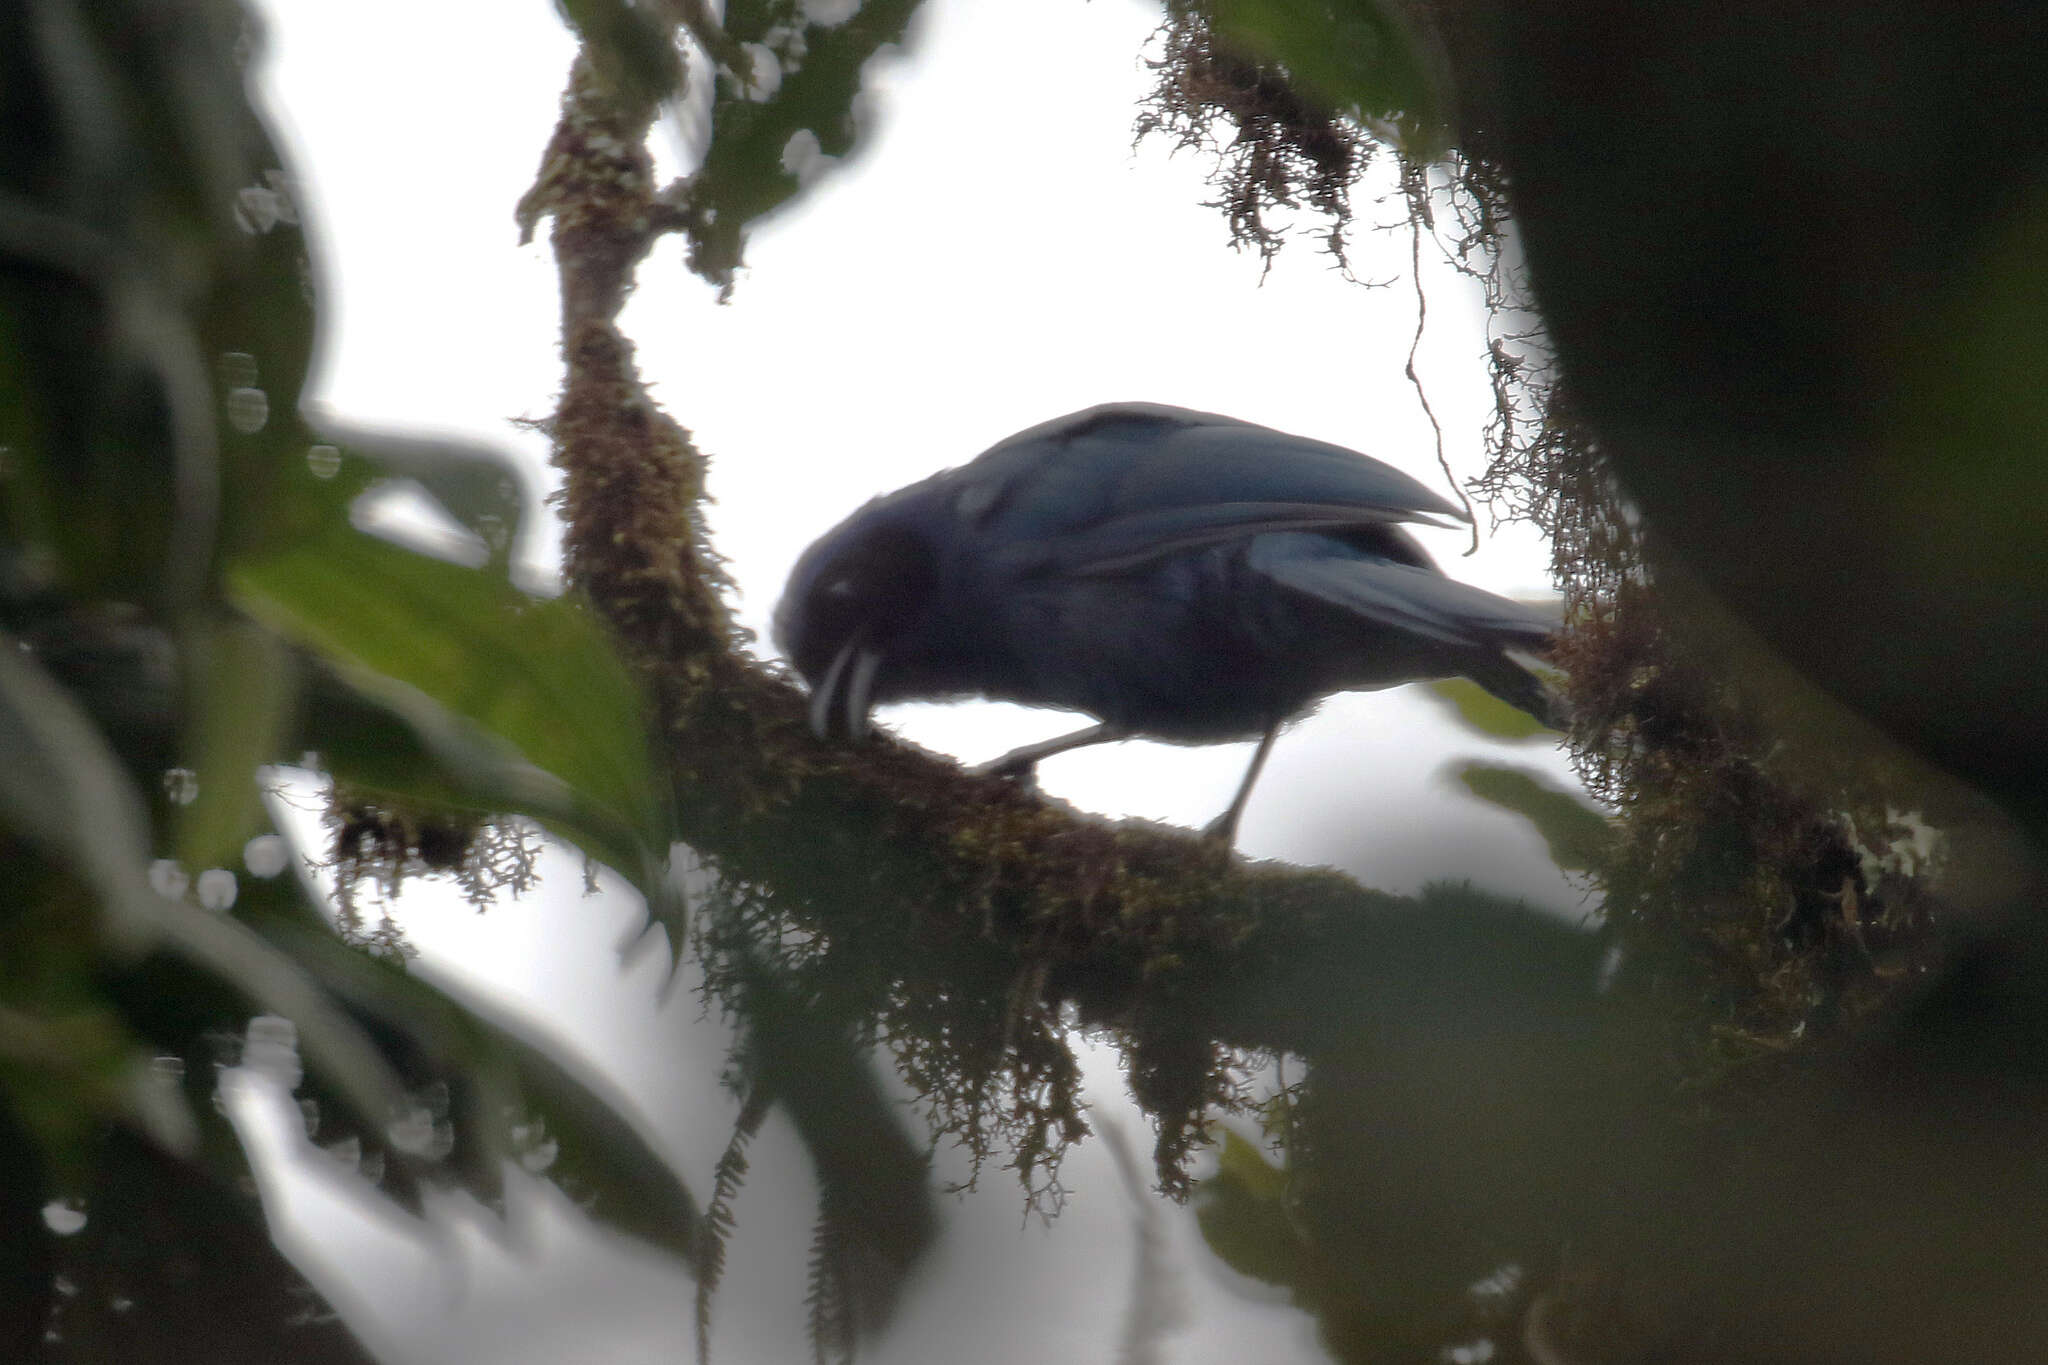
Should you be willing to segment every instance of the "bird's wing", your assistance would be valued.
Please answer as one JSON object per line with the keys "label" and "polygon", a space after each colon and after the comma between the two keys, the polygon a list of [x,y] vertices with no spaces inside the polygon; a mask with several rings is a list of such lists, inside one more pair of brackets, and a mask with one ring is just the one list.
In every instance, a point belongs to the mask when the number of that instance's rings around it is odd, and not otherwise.
{"label": "bird's wing", "polygon": [[1435,571],[1364,556],[1301,554],[1281,545],[1266,553],[1268,541],[1254,545],[1250,565],[1276,582],[1377,625],[1398,629],[1454,645],[1506,647],[1538,645],[1559,630],[1559,621],[1541,611],[1451,579]]}
{"label": "bird's wing", "polygon": [[1465,518],[1463,511],[1398,470],[1348,449],[1225,417],[1159,405],[1115,404],[1076,413],[1017,434],[959,472],[979,504],[972,509],[1013,543],[1027,542],[1065,573],[1118,573],[1152,559],[1270,531],[1335,531],[1350,526]]}
{"label": "bird's wing", "polygon": [[1052,557],[1064,571],[1080,575],[1112,575],[1172,554],[1272,532],[1337,531],[1369,525],[1404,521],[1439,522],[1410,513],[1362,506],[1272,502],[1210,503],[1113,518],[1060,538]]}

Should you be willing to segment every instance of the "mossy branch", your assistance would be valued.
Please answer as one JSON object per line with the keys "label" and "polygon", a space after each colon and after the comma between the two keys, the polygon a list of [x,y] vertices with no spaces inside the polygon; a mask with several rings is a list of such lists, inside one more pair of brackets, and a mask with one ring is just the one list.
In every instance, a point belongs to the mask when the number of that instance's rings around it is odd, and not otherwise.
{"label": "mossy branch", "polygon": [[[609,624],[655,700],[677,798],[678,836],[799,932],[808,953],[826,944],[843,959],[832,978],[877,981],[868,1028],[892,1039],[889,1022],[957,1000],[963,1016],[926,1034],[960,1035],[969,1012],[980,1024],[984,1056],[964,1069],[1009,1068],[1014,1096],[1051,1076],[1052,1093],[1017,1149],[1027,1169],[1086,1130],[1073,1108],[1071,1067],[1020,1075],[1060,1037],[1069,1004],[1083,1022],[1115,1023],[1127,1038],[1138,1096],[1161,1121],[1160,1173],[1172,1185],[1200,1132],[1203,1107],[1231,1093],[1229,1047],[1264,1053],[1307,1049],[1349,1033],[1391,1000],[1438,992],[1425,1014],[1586,1013],[1594,949],[1571,930],[1474,893],[1428,905],[1369,890],[1334,872],[1247,863],[1166,827],[1092,818],[1005,781],[968,774],[953,762],[886,739],[853,750],[812,738],[801,693],[777,670],[748,657],[720,594],[725,582],[700,515],[706,459],[645,391],[616,320],[638,262],[664,226],[643,143],[652,114],[612,98],[579,60],[538,182],[520,209],[524,224],[550,215],[562,282],[565,391],[551,430],[566,484],[561,497],[568,578]],[[1477,946],[1492,967],[1462,958]]]}

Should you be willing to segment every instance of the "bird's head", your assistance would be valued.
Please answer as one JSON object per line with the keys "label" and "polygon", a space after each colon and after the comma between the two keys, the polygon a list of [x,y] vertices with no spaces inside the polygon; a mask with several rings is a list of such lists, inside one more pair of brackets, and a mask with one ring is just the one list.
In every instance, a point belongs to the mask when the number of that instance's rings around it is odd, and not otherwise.
{"label": "bird's head", "polygon": [[839,732],[857,740],[866,736],[872,706],[889,695],[888,682],[915,645],[914,635],[929,616],[939,583],[938,557],[928,534],[878,501],[861,510],[811,546],[798,560],[774,614],[773,639],[811,689],[811,729],[822,738]]}

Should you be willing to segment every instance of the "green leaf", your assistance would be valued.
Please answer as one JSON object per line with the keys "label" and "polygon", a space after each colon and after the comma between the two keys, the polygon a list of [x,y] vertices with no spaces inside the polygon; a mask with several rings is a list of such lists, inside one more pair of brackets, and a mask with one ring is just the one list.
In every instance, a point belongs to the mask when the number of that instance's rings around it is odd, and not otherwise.
{"label": "green leaf", "polygon": [[410,484],[483,544],[487,562],[502,574],[523,523],[526,503],[520,469],[504,451],[477,441],[376,430],[323,417],[311,422],[285,413],[271,418],[272,431],[263,439],[263,473],[246,478],[231,495],[228,509],[235,532],[224,557],[229,563],[289,552],[308,540],[348,524],[361,494],[395,478]]}
{"label": "green leaf", "polygon": [[526,1107],[544,1121],[541,1131],[515,1136],[517,1157],[530,1172],[550,1176],[566,1190],[590,1202],[586,1206],[593,1217],[621,1231],[663,1247],[693,1265],[702,1245],[698,1209],[686,1185],[625,1115],[545,1051],[471,1013],[489,1043],[499,1049],[517,1078]]}
{"label": "green leaf", "polygon": [[865,65],[883,46],[900,43],[921,0],[863,0],[850,18],[832,25],[809,22],[803,0],[732,0],[725,13],[724,33],[735,43],[759,44],[772,53],[775,84],[764,99],[748,94],[766,88],[769,64],[756,59],[748,64],[763,68],[743,75],[722,61],[713,103],[711,141],[684,208],[692,270],[726,290],[742,262],[746,232],[758,219],[793,200],[808,185],[855,150],[857,127],[854,111]]}
{"label": "green leaf", "polygon": [[504,566],[524,518],[525,501],[518,469],[502,451],[476,442],[444,438],[428,438],[395,431],[377,431],[324,419],[315,427],[340,460],[355,456],[388,473],[409,480],[433,499],[448,516],[483,542],[491,564]]}
{"label": "green leaf", "polygon": [[147,882],[148,842],[144,802],[89,718],[5,633],[0,633],[0,817],[70,870],[99,900],[110,941],[131,951],[160,945],[234,986],[259,1005],[294,1021],[311,1061],[324,1070],[367,1122],[380,1126],[405,1109],[404,1092],[389,1068],[356,1026],[291,963],[231,917],[158,894]]}
{"label": "green leaf", "polygon": [[1552,861],[1562,870],[1584,872],[1598,867],[1613,838],[1606,817],[1575,792],[1555,785],[1539,774],[1516,768],[1477,763],[1456,765],[1455,775],[1475,797],[1530,820],[1546,843]]}
{"label": "green leaf", "polygon": [[1256,61],[1283,67],[1299,90],[1335,112],[1396,132],[1401,150],[1417,162],[1427,162],[1441,155],[1448,143],[1448,79],[1431,60],[1398,6],[1385,0],[1199,0],[1219,40]]}
{"label": "green leaf", "polygon": [[237,566],[229,575],[234,596],[245,609],[337,670],[354,688],[406,722],[451,784],[490,808],[528,813],[606,862],[640,888],[654,912],[670,919],[678,911],[664,871],[672,823],[649,748],[643,697],[590,616],[567,599],[534,600],[485,573],[421,556],[376,538],[339,528],[290,552]]}
{"label": "green leaf", "polygon": [[1288,1177],[1284,1169],[1268,1161],[1254,1145],[1225,1128],[1217,1172],[1199,1184],[1195,1194],[1197,1223],[1205,1242],[1216,1255],[1240,1273],[1266,1283],[1299,1288],[1303,1272],[1304,1248],[1286,1209]]}
{"label": "green leaf", "polygon": [[1261,1150],[1232,1130],[1225,1127],[1223,1148],[1218,1157],[1218,1178],[1228,1180],[1250,1197],[1264,1202],[1279,1203],[1286,1195],[1288,1179],[1286,1171],[1278,1164],[1269,1160]]}
{"label": "green leaf", "polygon": [[143,263],[120,242],[0,191],[0,456],[0,559],[10,580],[35,588],[151,604],[188,601],[203,580],[218,523],[212,394],[197,337]]}
{"label": "green leaf", "polygon": [[[766,1098],[783,1107],[809,1155],[819,1188],[818,1242],[814,1242],[812,1291],[842,1296],[859,1321],[885,1325],[911,1275],[937,1237],[927,1148],[904,1129],[901,1104],[882,1087],[869,1052],[857,1043],[861,1025],[815,995],[796,992],[768,966],[750,959],[741,968],[745,986],[736,1011],[747,1027],[742,1047],[749,1105]],[[821,1244],[832,1249],[821,1261],[814,1253]]]}
{"label": "green leaf", "polygon": [[1496,697],[1468,679],[1450,678],[1424,683],[1426,693],[1445,706],[1460,723],[1477,734],[1496,740],[1517,741],[1553,736],[1554,732],[1526,712]]}
{"label": "green leaf", "polygon": [[90,718],[21,648],[14,636],[0,632],[0,815],[9,827],[40,846],[98,894],[129,945],[145,942],[158,910],[139,898],[152,896],[143,877],[150,843],[145,803]]}
{"label": "green leaf", "polygon": [[232,865],[247,839],[267,822],[261,812],[256,770],[281,756],[287,728],[299,694],[299,663],[276,634],[246,619],[223,614],[192,620],[180,634],[187,658],[187,676],[195,680],[188,706],[186,763],[193,773],[194,791],[189,803],[177,808],[177,851],[185,866],[195,869]]}
{"label": "green leaf", "polygon": [[472,1187],[488,1197],[500,1184],[500,1159],[516,1159],[531,1172],[548,1176],[588,1204],[592,1217],[693,1262],[701,1249],[698,1208],[686,1185],[621,1110],[544,1050],[486,1017],[395,962],[368,956],[303,923],[286,920],[264,929],[321,979],[326,988],[367,1016],[398,1030],[429,1068],[458,1083],[465,1096],[457,1122],[461,1168]]}
{"label": "green leaf", "polygon": [[[61,1014],[34,1013],[0,1005],[0,1082],[15,1117],[38,1138],[47,1159],[60,1168],[69,1167],[93,1132],[111,1118],[123,1120],[173,1153],[190,1154],[197,1145],[195,1117],[174,1090],[149,1082],[149,1059],[119,1017],[104,1008],[90,1007]],[[77,1179],[81,1171],[61,1168],[62,1178]]]}

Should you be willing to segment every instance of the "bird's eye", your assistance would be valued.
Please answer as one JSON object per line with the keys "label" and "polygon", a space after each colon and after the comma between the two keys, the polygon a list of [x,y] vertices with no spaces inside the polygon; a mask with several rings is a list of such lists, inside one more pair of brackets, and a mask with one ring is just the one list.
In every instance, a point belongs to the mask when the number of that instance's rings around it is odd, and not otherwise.
{"label": "bird's eye", "polygon": [[823,593],[827,597],[844,600],[854,597],[856,590],[855,586],[850,579],[841,578],[830,583],[824,588]]}

